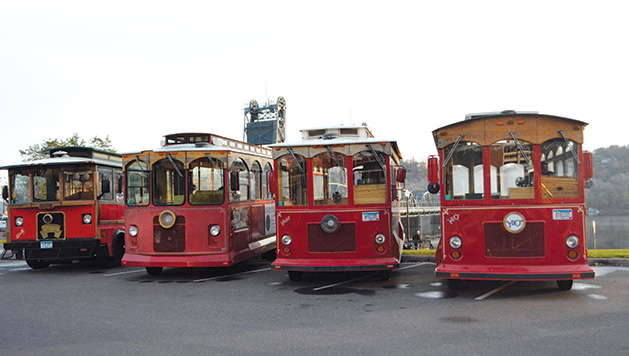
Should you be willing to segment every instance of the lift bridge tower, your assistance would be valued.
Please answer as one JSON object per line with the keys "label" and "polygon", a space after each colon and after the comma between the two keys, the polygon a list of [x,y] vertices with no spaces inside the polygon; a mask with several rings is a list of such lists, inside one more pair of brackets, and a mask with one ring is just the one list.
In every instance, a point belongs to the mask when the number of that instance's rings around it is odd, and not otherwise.
{"label": "lift bridge tower", "polygon": [[286,102],[284,96],[279,96],[275,102],[269,100],[264,106],[260,107],[256,100],[251,100],[248,105],[244,109],[244,122],[243,141],[251,144],[260,145],[264,145],[285,142],[286,134]]}

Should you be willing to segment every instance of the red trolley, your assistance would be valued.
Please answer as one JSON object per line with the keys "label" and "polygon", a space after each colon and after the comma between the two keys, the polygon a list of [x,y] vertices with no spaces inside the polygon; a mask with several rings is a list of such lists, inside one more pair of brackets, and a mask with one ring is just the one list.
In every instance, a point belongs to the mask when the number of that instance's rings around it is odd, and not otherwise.
{"label": "red trolley", "polygon": [[275,253],[275,207],[267,186],[272,167],[271,150],[212,134],[198,133],[183,133],[165,136],[165,145],[158,149],[124,154],[123,159],[126,188],[125,226],[128,231],[126,246],[127,250],[122,263],[128,266],[144,266],[150,275],[160,274],[164,267],[223,267],[232,265],[266,252]]}
{"label": "red trolley", "polygon": [[122,168],[121,155],[115,153],[84,147],[63,147],[49,150],[50,158],[32,161],[21,164],[1,167],[8,170],[9,178],[9,186],[3,187],[3,198],[9,201],[8,211],[7,240],[3,248],[12,251],[20,259],[25,259],[28,265],[34,269],[46,268],[52,263],[67,262],[75,260],[96,259],[104,268],[119,265],[124,251]]}
{"label": "red trolley", "polygon": [[428,161],[429,189],[432,193],[441,192],[441,214],[442,236],[436,252],[436,277],[447,279],[450,288],[457,289],[460,280],[556,280],[560,289],[570,289],[574,279],[594,278],[595,274],[587,263],[584,187],[591,185],[592,171],[592,155],[582,150],[584,128],[587,123],[571,119],[534,113],[506,112],[471,115],[465,120],[434,130],[433,134],[440,157],[431,156]]}
{"label": "red trolley", "polygon": [[302,141],[271,145],[275,162],[274,187],[276,195],[277,227],[277,258],[273,264],[274,269],[287,270],[291,280],[300,280],[307,271],[382,271],[384,278],[389,278],[391,271],[399,267],[404,238],[404,232],[400,219],[400,191],[403,187],[405,171],[399,164],[401,157],[396,141],[375,139],[366,126],[337,127],[302,130]]}

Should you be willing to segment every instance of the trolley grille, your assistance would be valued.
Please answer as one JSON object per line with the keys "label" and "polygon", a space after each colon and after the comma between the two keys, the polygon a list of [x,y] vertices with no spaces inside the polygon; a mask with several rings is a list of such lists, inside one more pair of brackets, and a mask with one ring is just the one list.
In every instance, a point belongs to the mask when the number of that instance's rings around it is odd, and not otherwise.
{"label": "trolley grille", "polygon": [[308,224],[308,248],[309,252],[351,252],[356,251],[356,243],[355,224],[353,223],[341,224],[336,232],[330,233],[325,232],[318,223],[316,224]]}
{"label": "trolley grille", "polygon": [[545,247],[544,224],[540,223],[527,223],[525,229],[519,233],[515,234],[508,232],[503,228],[502,223],[488,223],[484,225],[485,235],[485,257],[543,257],[545,254]]}
{"label": "trolley grille", "polygon": [[159,216],[155,216],[153,220],[153,246],[155,252],[184,252],[185,248],[185,216],[177,216],[174,225],[168,229],[163,228],[159,223]]}

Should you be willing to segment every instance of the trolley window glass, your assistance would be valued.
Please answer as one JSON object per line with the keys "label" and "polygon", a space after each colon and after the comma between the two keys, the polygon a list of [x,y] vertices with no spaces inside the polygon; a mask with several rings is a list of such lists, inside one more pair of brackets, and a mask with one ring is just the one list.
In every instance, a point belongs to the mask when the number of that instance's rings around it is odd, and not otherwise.
{"label": "trolley window glass", "polygon": [[134,206],[145,206],[149,204],[149,172],[147,163],[140,160],[135,160],[126,166],[126,187],[127,205]]}
{"label": "trolley window glass", "polygon": [[334,152],[335,157],[329,152],[325,152],[312,157],[312,164],[314,203],[316,205],[348,205],[347,170],[343,165],[346,160],[344,155]]}
{"label": "trolley window glass", "polygon": [[230,169],[230,191],[229,202],[244,202],[249,200],[249,172],[247,167],[245,163],[242,159],[237,159],[232,162]]}
{"label": "trolley window glass", "polygon": [[55,201],[59,201],[59,189],[60,185],[59,178],[60,172],[56,169],[52,169],[44,168],[44,169],[33,174],[33,197],[35,202]]}
{"label": "trolley window glass", "polygon": [[541,144],[541,186],[543,198],[577,198],[580,196],[579,185],[579,161],[577,160],[579,149],[579,145],[574,141],[556,138],[547,141]]}
{"label": "trolley window glass", "polygon": [[457,145],[453,144],[446,148],[445,152],[452,152],[450,160],[446,162],[445,170],[446,193],[446,199],[469,200],[476,200],[483,199],[484,195],[483,172],[483,163],[482,146],[472,142],[461,142]]}
{"label": "trolley window glass", "polygon": [[183,167],[183,163],[175,159],[162,159],[153,164],[153,182],[154,186],[153,193],[153,204],[158,205],[181,205],[184,203],[185,195],[185,179]]}
{"label": "trolley window glass", "polygon": [[268,185],[269,184],[268,179],[268,172],[272,171],[272,167],[269,163],[265,163],[264,170],[262,176],[262,185],[263,185],[262,189],[263,199],[265,200],[269,200],[273,198],[272,194],[269,192]]}
{"label": "trolley window glass", "polygon": [[306,160],[303,156],[297,155],[292,156],[286,155],[279,158],[278,163],[279,174],[278,175],[278,205],[283,206],[304,206],[308,205],[307,195],[307,188]]}
{"label": "trolley window glass", "polygon": [[[385,172],[380,165],[378,161],[371,151],[363,151],[353,156],[353,162],[354,204],[381,204],[387,202],[387,184]],[[381,152],[377,152],[381,162],[387,162],[389,157]]]}
{"label": "trolley window glass", "polygon": [[23,174],[18,173],[11,175],[10,183],[11,195],[11,204],[17,204],[30,203],[30,178],[28,174]]}
{"label": "trolley window glass", "polygon": [[215,158],[212,163],[206,157],[202,157],[191,162],[189,166],[188,177],[188,185],[190,190],[189,195],[189,203],[192,205],[219,205],[224,203],[224,163]]}
{"label": "trolley window glass", "polygon": [[533,151],[533,145],[527,142],[520,140],[503,140],[490,145],[490,159],[492,174],[491,178],[492,190],[492,198],[497,199],[535,199],[534,176]]}
{"label": "trolley window glass", "polygon": [[252,201],[259,200],[262,198],[262,171],[259,163],[256,161],[252,163],[251,172],[251,180],[250,184],[251,198]]}

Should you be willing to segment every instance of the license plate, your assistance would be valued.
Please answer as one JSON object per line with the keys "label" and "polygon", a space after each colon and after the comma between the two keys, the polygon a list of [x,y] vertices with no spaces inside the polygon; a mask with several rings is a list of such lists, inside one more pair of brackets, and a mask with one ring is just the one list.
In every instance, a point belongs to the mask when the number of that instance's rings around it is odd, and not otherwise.
{"label": "license plate", "polygon": [[366,222],[367,221],[379,221],[379,212],[363,212],[362,215],[362,220]]}
{"label": "license plate", "polygon": [[53,248],[53,242],[51,241],[44,241],[40,242],[40,248],[43,249],[49,249]]}
{"label": "license plate", "polygon": [[553,220],[572,220],[573,218],[572,209],[553,209]]}

